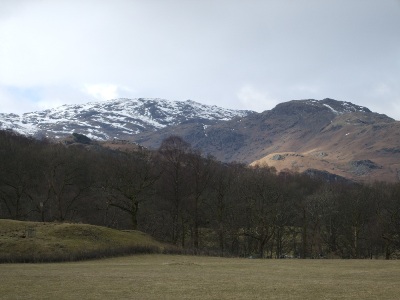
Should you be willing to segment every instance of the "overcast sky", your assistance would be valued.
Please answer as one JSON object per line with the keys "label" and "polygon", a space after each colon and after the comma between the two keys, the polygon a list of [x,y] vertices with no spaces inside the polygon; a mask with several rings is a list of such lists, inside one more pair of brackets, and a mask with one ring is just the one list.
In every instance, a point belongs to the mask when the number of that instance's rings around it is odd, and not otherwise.
{"label": "overcast sky", "polygon": [[22,113],[67,104],[75,104],[121,97],[136,98],[141,97],[180,100],[190,99],[206,104],[215,104],[223,107],[261,111],[273,108],[278,103],[294,99],[315,99],[332,98],[366,106],[372,110],[400,120],[400,0],[125,0],[0,0],[0,112]]}

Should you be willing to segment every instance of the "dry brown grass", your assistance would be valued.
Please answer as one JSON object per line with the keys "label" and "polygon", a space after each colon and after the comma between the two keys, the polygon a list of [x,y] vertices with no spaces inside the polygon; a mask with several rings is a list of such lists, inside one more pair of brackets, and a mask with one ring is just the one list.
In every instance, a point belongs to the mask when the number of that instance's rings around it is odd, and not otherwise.
{"label": "dry brown grass", "polygon": [[[269,146],[265,148],[266,155],[254,161],[253,165],[267,165],[275,167],[279,171],[286,169],[302,172],[309,168],[322,170],[360,182],[372,182],[377,181],[398,182],[399,178],[397,172],[400,168],[400,153],[397,148],[400,143],[400,122],[387,123],[379,124],[380,118],[375,115],[377,124],[368,119],[372,115],[359,114],[344,114],[335,118],[332,123],[306,141],[298,135],[303,130],[290,132],[281,135]],[[352,161],[369,159],[377,164],[379,168],[366,170],[367,172],[360,174],[355,171],[351,164]],[[277,154],[283,155],[290,154],[281,160],[270,159]],[[322,152],[326,153],[326,156],[318,156]],[[364,119],[365,123],[359,121]]]}
{"label": "dry brown grass", "polygon": [[400,261],[360,260],[260,260],[163,255],[139,255],[135,256],[93,261],[66,263],[40,264],[5,264],[0,266],[0,299],[398,299],[400,294]]}

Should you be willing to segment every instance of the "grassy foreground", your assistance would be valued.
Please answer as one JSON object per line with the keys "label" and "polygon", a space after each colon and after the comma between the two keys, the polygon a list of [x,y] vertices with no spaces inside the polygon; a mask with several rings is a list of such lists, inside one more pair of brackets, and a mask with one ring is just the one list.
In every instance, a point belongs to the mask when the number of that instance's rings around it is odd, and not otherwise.
{"label": "grassy foreground", "polygon": [[71,261],[120,255],[138,253],[156,253],[160,252],[162,248],[162,244],[157,242],[147,235],[138,231],[132,231],[126,232],[103,227],[84,224],[54,223],[24,222],[20,221],[0,219],[0,262],[40,262]]}
{"label": "grassy foreground", "polygon": [[366,260],[263,260],[163,255],[142,255],[78,262],[43,264],[4,264],[0,266],[0,299],[399,299],[400,291],[400,261]]}

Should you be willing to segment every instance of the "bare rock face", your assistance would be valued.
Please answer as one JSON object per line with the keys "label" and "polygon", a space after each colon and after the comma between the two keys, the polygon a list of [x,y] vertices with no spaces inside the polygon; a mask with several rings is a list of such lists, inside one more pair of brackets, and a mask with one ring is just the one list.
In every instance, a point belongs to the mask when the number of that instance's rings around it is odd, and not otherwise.
{"label": "bare rock face", "polygon": [[368,173],[369,173],[375,169],[379,169],[383,167],[379,166],[372,161],[368,159],[364,159],[366,160],[362,160],[352,161],[350,163],[352,173],[353,172],[357,175],[365,175]]}

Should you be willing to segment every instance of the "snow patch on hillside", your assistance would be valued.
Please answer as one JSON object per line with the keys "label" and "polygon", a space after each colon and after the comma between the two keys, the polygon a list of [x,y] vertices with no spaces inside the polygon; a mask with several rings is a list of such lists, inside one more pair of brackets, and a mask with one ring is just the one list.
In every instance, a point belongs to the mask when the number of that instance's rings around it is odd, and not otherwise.
{"label": "snow patch on hillside", "polygon": [[323,104],[324,106],[328,108],[333,112],[338,115],[340,113],[334,109],[330,106],[326,104]]}

